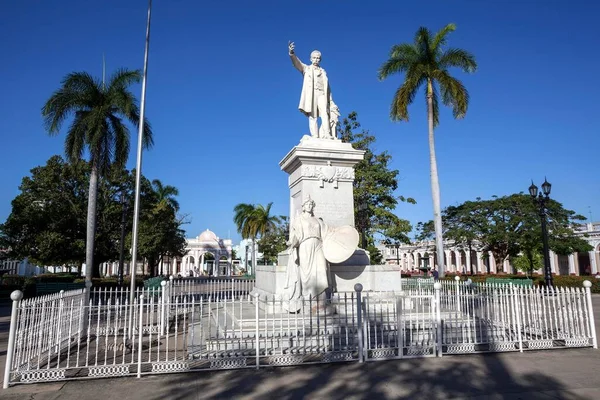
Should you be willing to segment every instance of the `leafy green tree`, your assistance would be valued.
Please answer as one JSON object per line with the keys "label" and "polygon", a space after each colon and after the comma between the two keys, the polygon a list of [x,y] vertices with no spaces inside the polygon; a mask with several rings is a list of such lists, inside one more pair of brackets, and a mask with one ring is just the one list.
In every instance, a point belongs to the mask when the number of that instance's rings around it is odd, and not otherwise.
{"label": "leafy green tree", "polygon": [[436,239],[437,256],[440,276],[444,275],[445,268],[444,261],[442,223],[439,182],[434,137],[434,129],[439,123],[439,92],[443,104],[452,107],[454,117],[458,119],[466,115],[469,99],[468,91],[460,81],[450,75],[448,69],[454,67],[459,68],[468,73],[474,72],[477,66],[474,56],[465,50],[456,48],[445,48],[448,34],[456,29],[455,24],[449,24],[435,34],[425,27],[420,27],[415,35],[414,43],[405,43],[392,46],[388,60],[383,63],[378,72],[379,79],[383,80],[397,73],[405,73],[404,83],[399,87],[394,96],[390,110],[390,118],[395,121],[409,121],[408,107],[413,101],[419,88],[425,84],[425,94],[427,105],[429,136],[430,169]]}
{"label": "leafy green tree", "polygon": [[444,238],[454,241],[454,245],[465,250],[471,274],[474,274],[474,266],[471,260],[471,255],[473,250],[478,251],[480,248],[476,232],[481,228],[481,224],[484,222],[477,213],[477,202],[468,201],[458,206],[450,206],[445,209],[443,213],[443,222],[445,229],[444,234]]}
{"label": "leafy green tree", "polygon": [[263,260],[269,264],[277,261],[278,254],[286,249],[286,238],[289,233],[289,223],[288,218],[284,216],[280,216],[280,223],[277,223],[274,229],[268,230],[257,242],[260,250],[263,255]]}
{"label": "leafy green tree", "polygon": [[81,265],[85,248],[84,236],[85,228],[85,213],[86,195],[85,184],[89,177],[89,168],[86,163],[80,162],[69,165],[59,156],[52,156],[45,165],[33,168],[30,176],[24,177],[19,188],[21,193],[13,199],[11,212],[6,221],[0,227],[5,244],[11,258],[21,259],[26,257],[34,262],[46,265]]}
{"label": "leafy green tree", "polygon": [[353,185],[356,224],[358,229],[366,234],[367,249],[371,254],[371,263],[381,259],[381,254],[377,255],[374,238],[375,233],[384,237],[384,243],[410,243],[408,235],[412,228],[409,221],[397,217],[393,212],[399,201],[415,204],[415,199],[395,195],[398,185],[398,170],[390,169],[391,155],[385,151],[377,154],[373,148],[375,137],[366,130],[362,129],[357,117],[357,113],[353,111],[344,119],[339,127],[339,137],[345,142],[351,143],[355,149],[365,150],[365,156],[355,167],[355,179]]}
{"label": "leafy green tree", "polygon": [[[185,233],[181,228],[182,220],[176,216],[176,210],[180,209],[175,197],[179,192],[174,186],[166,185],[156,179],[151,182],[144,177],[141,182],[141,206],[138,236],[138,255],[144,258],[148,266],[148,273],[152,276],[156,276],[161,272],[157,269],[164,257],[182,257],[185,253],[186,242]],[[127,238],[127,242],[131,247],[131,233]]]}
{"label": "leafy green tree", "polygon": [[280,220],[279,216],[271,215],[270,211],[273,203],[271,201],[267,206],[244,203],[237,204],[234,208],[234,222],[239,232],[244,239],[252,238],[252,268],[256,266],[255,251],[256,240],[258,236],[265,236],[269,232],[275,230]]}
{"label": "leafy green tree", "polygon": [[415,228],[415,241],[421,242],[424,241],[430,241],[435,239],[435,231],[434,224],[432,220],[425,222],[418,222]]}
{"label": "leafy green tree", "polygon": [[[468,201],[460,205],[446,208],[444,214],[445,234],[447,238],[456,240],[460,243],[478,244],[478,250],[488,251],[492,253],[498,265],[508,258],[515,259],[520,256],[525,258],[532,269],[535,264],[535,256],[542,253],[542,234],[538,206],[532,202],[530,196],[521,193],[500,197],[494,196],[488,200],[483,200],[479,198],[475,201]],[[549,199],[547,205],[549,248],[559,255],[564,255],[591,250],[591,246],[582,238],[574,233],[571,226],[586,219],[572,211],[564,208],[562,204],[553,199]]]}
{"label": "leafy green tree", "polygon": [[140,219],[139,244],[139,255],[145,258],[149,268],[149,272],[152,277],[160,274],[158,269],[160,261],[166,256],[173,257],[182,257],[185,253],[186,242],[184,232],[178,225],[172,210],[163,203],[158,202],[156,206]]}
{"label": "leafy green tree", "polygon": [[[96,222],[99,177],[108,172],[112,165],[122,169],[127,162],[130,146],[130,133],[124,119],[136,126],[139,124],[139,111],[135,97],[128,89],[130,85],[140,81],[141,76],[140,72],[121,69],[114,74],[106,85],[85,72],[70,73],[64,78],[59,89],[53,93],[42,108],[42,114],[47,132],[51,135],[58,135],[62,125],[71,115],[73,119],[66,133],[65,144],[65,154],[69,162],[74,163],[82,159],[84,152],[89,153],[91,168],[89,186],[86,229],[86,281],[91,281],[93,275]],[[143,143],[145,148],[150,148],[153,142],[150,125],[144,121]]]}
{"label": "leafy green tree", "polygon": [[[68,165],[60,156],[52,156],[45,165],[32,169],[31,176],[24,177],[20,187],[21,191],[12,202],[12,211],[4,224],[0,225],[0,236],[4,238],[5,248],[10,249],[11,258],[28,258],[42,265],[64,265],[81,267],[85,257],[86,217],[87,191],[91,169],[90,163],[83,161]],[[94,270],[95,276],[99,276],[99,264],[119,259],[121,240],[120,236],[123,210],[126,211],[125,230],[131,232],[133,204],[134,173],[114,168],[99,178],[97,203],[98,215],[95,239]],[[140,243],[140,255],[147,259],[153,274],[157,274],[156,267],[162,256],[182,256],[185,246],[185,237],[182,228],[183,219],[175,216],[173,208],[165,202],[160,201],[149,180],[142,176],[139,237]],[[130,246],[131,234],[127,240]]]}
{"label": "leafy green tree", "polygon": [[527,276],[531,275],[535,271],[541,269],[544,267],[542,254],[538,252],[532,252],[528,254],[522,254],[513,259],[511,259],[511,263],[516,270],[524,272]]}

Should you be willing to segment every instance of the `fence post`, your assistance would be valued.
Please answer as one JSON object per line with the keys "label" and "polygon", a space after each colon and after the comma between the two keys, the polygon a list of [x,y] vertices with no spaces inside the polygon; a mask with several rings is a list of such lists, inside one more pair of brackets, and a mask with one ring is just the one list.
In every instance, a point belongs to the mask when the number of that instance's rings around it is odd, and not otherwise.
{"label": "fence post", "polygon": [[258,293],[254,293],[255,311],[255,347],[256,365],[256,369],[259,369],[260,361],[260,354],[259,347],[260,343],[259,338],[259,295]]}
{"label": "fence post", "polygon": [[15,344],[17,325],[17,315],[19,311],[19,306],[21,301],[23,297],[23,292],[16,290],[11,293],[10,297],[13,302],[12,305],[8,344],[6,356],[5,368],[4,375],[3,385],[3,389],[7,389],[9,386],[10,374],[12,365],[12,361],[15,350]]}
{"label": "fence post", "polygon": [[143,314],[144,294],[142,293],[139,297],[139,314],[138,337],[138,359],[137,378],[141,378],[142,360],[142,350],[143,328]]}
{"label": "fence post", "polygon": [[361,293],[363,289],[362,284],[358,283],[354,285],[354,290],[356,291],[357,299],[357,319],[358,341],[358,359],[360,363],[364,362],[364,334],[362,320],[362,304]]}
{"label": "fence post", "polygon": [[61,335],[62,321],[62,317],[64,305],[64,290],[60,290],[59,295],[58,321],[57,327],[56,338],[55,353],[58,353],[60,350],[60,341]]}
{"label": "fence post", "polygon": [[164,280],[161,283],[161,302],[160,325],[160,335],[163,336],[165,335],[166,314],[166,303],[168,296],[167,298],[168,282]]}
{"label": "fence post", "polygon": [[[590,326],[592,336],[592,340],[593,348],[596,349],[598,348],[597,341],[597,337],[595,325],[595,320],[593,312],[592,300],[591,293],[591,289],[592,283],[588,280],[584,280],[583,284],[586,293],[588,313],[588,319]],[[12,324],[11,327],[12,329]]]}
{"label": "fence post", "polygon": [[442,332],[441,309],[441,303],[440,294],[442,285],[439,281],[434,283],[434,294],[435,298],[434,302],[435,306],[436,330],[436,334],[437,356],[442,358]]}
{"label": "fence post", "polygon": [[83,317],[80,322],[80,327],[81,336],[85,336],[85,333],[87,330],[88,315],[90,311],[91,296],[91,292],[92,282],[85,280],[85,287],[84,306],[82,311]]}
{"label": "fence post", "polygon": [[455,276],[456,296],[456,309],[457,313],[461,313],[460,296],[460,278],[459,276]]}
{"label": "fence post", "polygon": [[521,319],[520,312],[520,306],[519,302],[521,295],[521,287],[516,287],[511,281],[510,285],[512,294],[513,305],[513,309],[515,316],[518,344],[519,342],[519,350],[522,354],[523,350],[523,340],[522,335],[520,317]]}

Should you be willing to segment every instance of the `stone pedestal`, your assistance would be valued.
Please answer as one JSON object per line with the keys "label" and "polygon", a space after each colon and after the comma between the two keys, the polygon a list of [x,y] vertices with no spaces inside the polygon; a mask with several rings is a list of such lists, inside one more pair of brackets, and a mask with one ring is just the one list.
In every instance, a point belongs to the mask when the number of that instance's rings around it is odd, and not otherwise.
{"label": "stone pedestal", "polygon": [[289,174],[288,182],[290,191],[290,224],[293,224],[295,217],[301,213],[303,200],[310,195],[316,204],[314,212],[315,216],[323,219],[326,224],[333,226],[349,225],[354,227],[354,209],[353,194],[354,166],[363,159],[365,151],[361,150],[355,150],[350,143],[344,143],[340,140],[318,139],[304,135],[299,145],[294,147],[280,162],[280,168]]}
{"label": "stone pedestal", "polygon": [[[353,192],[354,166],[364,158],[364,151],[354,149],[350,143],[344,143],[340,140],[320,139],[304,136],[299,145],[294,147],[280,162],[280,168],[289,174],[288,182],[290,191],[290,225],[302,211],[302,203],[309,195],[315,202],[314,216],[322,219],[328,225],[335,227],[346,225],[355,226]],[[366,291],[400,290],[400,275],[399,266],[371,266],[368,254],[363,249],[356,249],[353,255],[343,263],[331,264],[329,268],[331,289],[339,292],[354,291],[354,283],[361,283]],[[277,266],[256,266],[256,286],[254,292],[262,298],[276,298],[283,294],[286,283],[288,254],[287,250],[279,254]]]}
{"label": "stone pedestal", "polygon": [[[354,255],[344,263],[329,265],[332,290],[336,292],[353,292],[355,283],[362,283],[364,292],[373,291],[401,291],[399,265],[369,265],[369,258],[362,249],[357,249]],[[286,273],[287,263],[279,262],[277,266],[269,265],[263,266],[259,264],[256,268],[256,284],[254,292],[260,295],[263,300],[282,294],[286,283]],[[280,260],[287,259],[287,255],[284,251],[280,255]]]}

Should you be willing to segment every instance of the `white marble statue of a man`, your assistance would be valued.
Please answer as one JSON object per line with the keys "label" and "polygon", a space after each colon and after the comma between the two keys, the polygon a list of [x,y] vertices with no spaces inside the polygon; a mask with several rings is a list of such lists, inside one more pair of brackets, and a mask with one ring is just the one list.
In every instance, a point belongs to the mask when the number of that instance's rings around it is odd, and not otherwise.
{"label": "white marble statue of a man", "polygon": [[[337,118],[332,122],[330,113],[332,106],[339,117],[339,111],[333,102],[327,74],[324,69],[320,67],[321,55],[320,51],[314,50],[311,54],[311,65],[303,64],[295,54],[295,47],[293,41],[288,44],[288,52],[294,67],[300,71],[303,75],[303,84],[299,106],[299,110],[309,118],[309,128],[311,136],[315,138],[334,139],[336,138],[335,126],[337,122]],[[321,127],[318,126],[318,118],[321,117]]]}

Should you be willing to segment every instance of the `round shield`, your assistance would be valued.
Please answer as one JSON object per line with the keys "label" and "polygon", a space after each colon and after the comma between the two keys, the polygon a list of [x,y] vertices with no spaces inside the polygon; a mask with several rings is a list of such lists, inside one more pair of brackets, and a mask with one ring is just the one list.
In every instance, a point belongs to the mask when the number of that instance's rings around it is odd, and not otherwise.
{"label": "round shield", "polygon": [[332,263],[340,263],[345,261],[352,256],[357,247],[359,239],[359,235],[357,231],[354,227],[347,225],[335,228],[329,228],[331,229],[328,233],[323,242],[323,252],[326,259]]}

